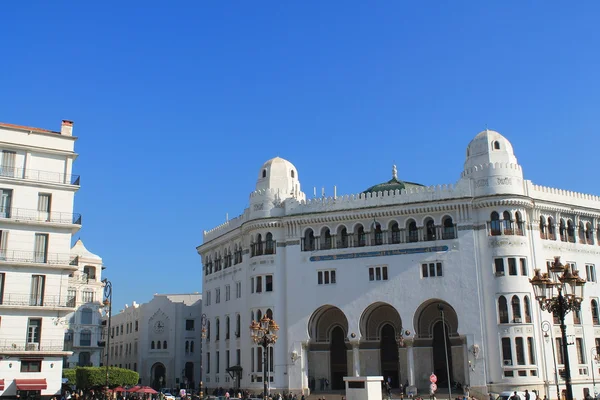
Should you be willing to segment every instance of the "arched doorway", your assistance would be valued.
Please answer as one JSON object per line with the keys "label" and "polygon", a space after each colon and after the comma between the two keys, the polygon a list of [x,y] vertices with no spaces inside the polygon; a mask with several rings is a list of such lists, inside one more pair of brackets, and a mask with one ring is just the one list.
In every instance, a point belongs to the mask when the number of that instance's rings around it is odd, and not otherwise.
{"label": "arched doorway", "polygon": [[391,384],[392,388],[398,388],[400,383],[399,368],[399,357],[398,344],[396,338],[395,328],[390,324],[385,324],[381,330],[380,351],[381,369],[384,380],[391,379]]}
{"label": "arched doorway", "polygon": [[338,390],[344,389],[343,377],[348,375],[348,361],[347,352],[351,349],[347,346],[348,324],[346,316],[339,308],[331,305],[324,305],[313,312],[308,323],[308,332],[310,339],[308,349],[308,367],[307,371],[308,385],[311,391]]}
{"label": "arched doorway", "polygon": [[345,341],[345,334],[343,330],[340,326],[336,326],[331,332],[330,347],[330,370],[331,378],[330,382],[332,390],[342,390],[345,386],[343,379],[343,377],[347,375],[347,349]]}
{"label": "arched doorway", "polygon": [[360,349],[379,349],[379,370],[364,371],[363,367],[360,368],[369,375],[379,375],[383,376],[385,381],[389,380],[393,388],[398,388],[401,381],[401,374],[399,362],[399,341],[403,329],[401,317],[396,309],[388,303],[378,302],[372,304],[366,308],[361,317],[360,324],[362,340],[361,338]]}
{"label": "arched doorway", "polygon": [[161,363],[156,363],[151,367],[152,387],[156,390],[161,389],[163,385],[166,385],[166,370],[165,366]]}
{"label": "arched doorway", "polygon": [[[460,382],[464,384],[468,384],[468,371],[465,365],[468,360],[465,337],[458,334],[459,323],[457,314],[453,307],[445,301],[437,299],[431,299],[420,305],[415,314],[414,324],[416,333],[413,345],[414,357],[421,359],[427,369],[432,371],[437,375],[439,388],[446,388],[449,383]],[[426,377],[416,383],[418,387],[426,387],[429,383]]]}
{"label": "arched doorway", "polygon": [[185,388],[193,388],[194,386],[194,366],[193,362],[186,362],[185,367],[184,373],[186,381],[185,383],[187,387]]}

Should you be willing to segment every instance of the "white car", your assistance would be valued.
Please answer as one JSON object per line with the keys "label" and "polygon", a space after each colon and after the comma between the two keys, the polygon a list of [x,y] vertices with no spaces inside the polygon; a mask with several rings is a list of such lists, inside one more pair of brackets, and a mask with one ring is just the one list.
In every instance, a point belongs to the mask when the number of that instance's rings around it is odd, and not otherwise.
{"label": "white car", "polygon": [[169,393],[163,393],[164,399],[167,400],[176,400],[174,395],[173,395]]}

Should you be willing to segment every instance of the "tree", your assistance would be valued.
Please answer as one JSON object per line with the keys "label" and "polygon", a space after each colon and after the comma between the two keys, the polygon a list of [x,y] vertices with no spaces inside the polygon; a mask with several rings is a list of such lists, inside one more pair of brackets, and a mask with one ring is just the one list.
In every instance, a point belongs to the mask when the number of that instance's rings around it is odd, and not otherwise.
{"label": "tree", "polygon": [[[78,389],[87,389],[95,387],[105,386],[106,382],[106,367],[78,367],[76,370],[76,384]],[[139,375],[137,372],[126,369],[113,367],[109,367],[109,387],[113,388],[119,386],[127,386],[136,385],[139,381]]]}
{"label": "tree", "polygon": [[76,369],[63,369],[63,373],[62,377],[69,380],[66,382],[70,385],[75,385],[76,383]]}

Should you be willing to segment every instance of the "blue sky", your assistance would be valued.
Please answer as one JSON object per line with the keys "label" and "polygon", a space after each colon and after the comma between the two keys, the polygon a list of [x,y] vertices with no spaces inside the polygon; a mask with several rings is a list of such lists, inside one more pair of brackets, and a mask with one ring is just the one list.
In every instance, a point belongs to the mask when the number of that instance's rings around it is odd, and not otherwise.
{"label": "blue sky", "polygon": [[597,29],[600,2],[494,1],[393,1],[357,2],[345,0],[320,2],[132,1],[5,2],[0,6],[3,58],[0,67],[0,121],[59,130],[60,119],[73,119],[79,157],[74,171],[82,176],[82,188],[76,196],[75,211],[83,214],[84,226],[79,235],[89,249],[105,258],[106,274],[113,282],[115,305],[149,300],[154,293],[201,291],[201,262],[194,248],[202,242],[202,231],[241,213],[248,203],[261,164],[276,155],[295,163],[305,193],[325,186],[327,193],[357,193],[376,183],[389,179],[394,161],[401,179],[427,184],[455,183],[461,174],[467,143],[487,126],[504,134],[512,143],[527,178],[539,184],[600,195],[598,169],[600,90],[600,35]]}

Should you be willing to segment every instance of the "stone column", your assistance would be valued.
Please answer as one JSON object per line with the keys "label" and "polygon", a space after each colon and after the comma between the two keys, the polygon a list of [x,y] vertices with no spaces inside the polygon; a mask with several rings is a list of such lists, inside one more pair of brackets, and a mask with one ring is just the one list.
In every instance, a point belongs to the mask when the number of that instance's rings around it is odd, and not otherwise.
{"label": "stone column", "polygon": [[306,389],[309,387],[309,382],[308,373],[309,375],[308,366],[308,353],[309,341],[304,341],[306,342],[302,342],[300,363],[301,365],[301,385],[302,393],[304,394]]}
{"label": "stone column", "polygon": [[409,385],[413,386],[414,384],[415,386],[415,374],[414,355],[413,340],[407,340],[405,339],[404,341],[407,351],[408,374]]}
{"label": "stone column", "polygon": [[351,341],[350,343],[352,347],[353,353],[353,376],[360,376],[361,372],[360,367],[360,358],[359,343],[361,343],[357,340],[355,341]]}

